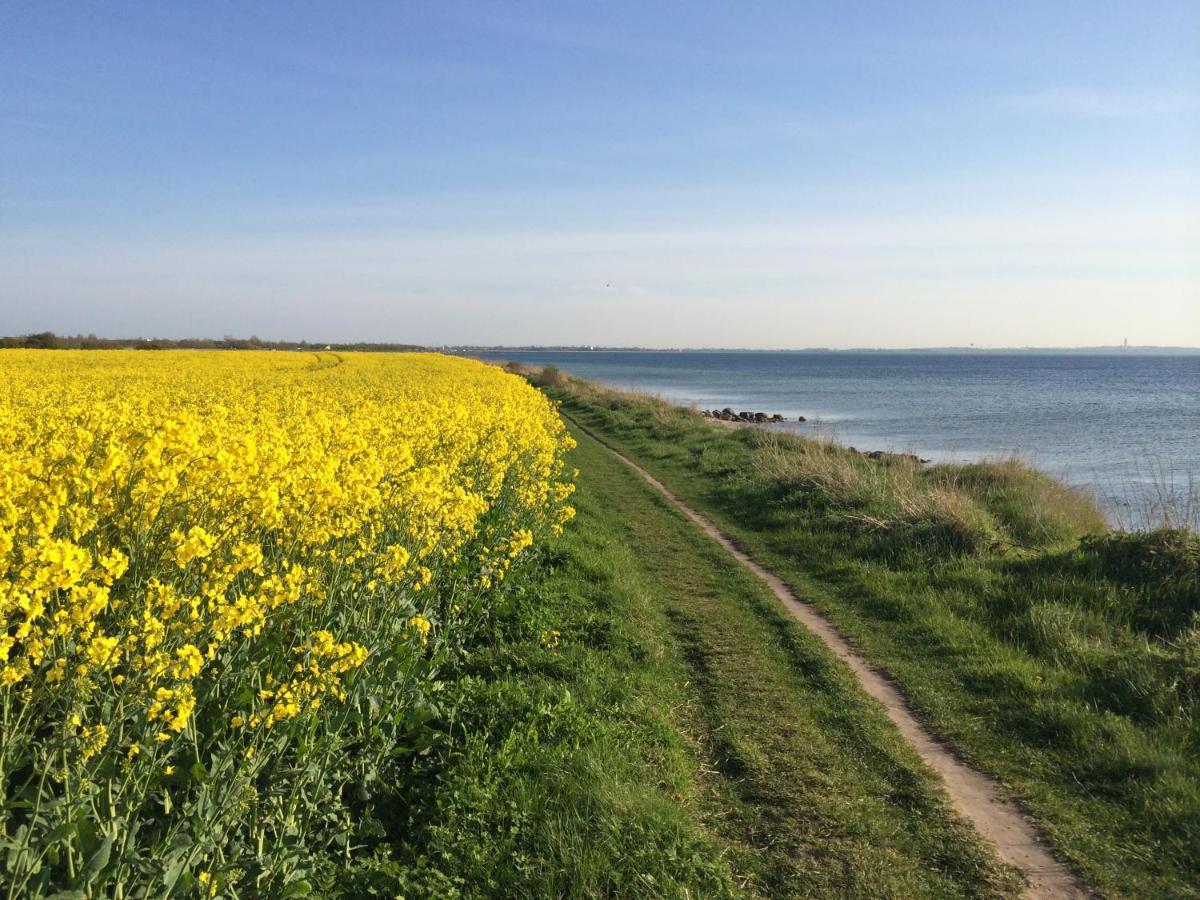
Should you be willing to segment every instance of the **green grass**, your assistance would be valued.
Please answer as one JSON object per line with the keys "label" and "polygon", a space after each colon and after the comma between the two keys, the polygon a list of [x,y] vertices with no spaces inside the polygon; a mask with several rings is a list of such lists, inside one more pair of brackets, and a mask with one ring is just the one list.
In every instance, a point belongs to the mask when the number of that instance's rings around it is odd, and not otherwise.
{"label": "green grass", "polygon": [[[1101,517],[1086,499],[1014,461],[924,468],[900,459],[872,460],[839,448],[753,429],[726,429],[655,399],[605,391],[561,378],[547,389],[568,414],[641,463],[827,614],[866,656],[891,673],[923,720],[971,762],[1008,784],[1038,819],[1051,842],[1104,894],[1138,896],[1200,896],[1200,724],[1200,625],[1197,621],[1197,537],[1187,532],[1122,536],[1104,534]],[[804,667],[793,661],[796,691],[805,683]]]}
{"label": "green grass", "polygon": [[606,451],[582,436],[573,463],[580,468],[577,518],[537,572],[525,572],[498,615],[490,636],[445,672],[434,740],[398,758],[395,785],[362,834],[351,836],[348,859],[326,871],[321,890],[328,896],[694,897],[1011,896],[1017,881],[952,813],[911,750],[840,662],[788,617],[762,585]]}

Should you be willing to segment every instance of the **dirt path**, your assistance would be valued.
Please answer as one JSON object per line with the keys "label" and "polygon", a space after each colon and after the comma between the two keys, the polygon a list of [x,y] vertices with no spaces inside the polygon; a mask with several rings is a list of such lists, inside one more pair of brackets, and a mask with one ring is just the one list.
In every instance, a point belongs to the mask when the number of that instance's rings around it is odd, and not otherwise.
{"label": "dirt path", "polygon": [[826,647],[850,667],[865,691],[884,705],[887,715],[925,762],[941,779],[945,790],[957,812],[971,822],[980,835],[995,847],[998,858],[1024,872],[1029,882],[1027,898],[1081,898],[1091,896],[1077,876],[1054,856],[1050,847],[1014,801],[996,781],[963,763],[920,724],[894,684],[859,655],[824,616],[796,596],[780,578],[751,559],[709,520],[679,499],[651,474],[572,419],[577,428],[602,445],[645,480],[750,571],[767,584],[791,615],[822,640]]}

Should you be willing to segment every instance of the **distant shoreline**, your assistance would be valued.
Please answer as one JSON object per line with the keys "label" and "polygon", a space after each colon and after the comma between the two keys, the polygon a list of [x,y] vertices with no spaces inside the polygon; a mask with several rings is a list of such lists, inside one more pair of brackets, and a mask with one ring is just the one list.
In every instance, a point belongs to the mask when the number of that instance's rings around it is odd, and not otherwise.
{"label": "distant shoreline", "polygon": [[876,347],[833,348],[829,347],[777,348],[715,347],[658,347],[579,345],[509,345],[423,344],[395,341],[362,341],[262,339],[255,334],[245,339],[227,335],[222,338],[190,337],[100,337],[94,334],[62,335],[47,331],[38,333],[0,336],[0,349],[77,349],[90,350],[113,349],[163,350],[176,349],[229,350],[269,350],[357,352],[438,352],[457,355],[520,353],[616,353],[775,354],[843,355],[855,354],[903,355],[998,355],[1161,356],[1200,356],[1200,347],[1141,345],[1103,345],[1080,347],[990,347],[960,346],[894,348]]}
{"label": "distant shoreline", "polygon": [[930,354],[997,355],[1134,355],[1189,356],[1200,355],[1200,347],[1146,346],[1104,346],[1069,348],[1048,347],[1044,348],[987,348],[965,347],[891,348],[805,348],[783,349],[741,348],[675,348],[575,346],[488,346],[440,345],[429,349],[458,354],[521,352],[572,353],[731,353],[778,354]]}
{"label": "distant shoreline", "polygon": [[444,353],[469,355],[487,353],[655,353],[864,354],[1055,355],[1109,356],[1200,356],[1200,347],[1160,347],[1153,344],[1115,344],[1111,346],[1075,347],[819,347],[775,348],[749,347],[605,347],[598,344],[521,344],[417,343],[404,341],[286,340],[275,338],[223,336],[219,337],[101,337],[94,334],[60,335],[51,330],[34,334],[0,335],[0,349],[159,350],[285,350],[384,353]]}

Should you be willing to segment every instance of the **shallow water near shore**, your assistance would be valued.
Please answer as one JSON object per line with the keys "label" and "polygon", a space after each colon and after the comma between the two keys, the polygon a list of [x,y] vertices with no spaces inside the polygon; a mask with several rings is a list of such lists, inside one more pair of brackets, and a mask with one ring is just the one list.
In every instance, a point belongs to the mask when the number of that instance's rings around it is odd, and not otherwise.
{"label": "shallow water near shore", "polygon": [[[1116,527],[1133,528],[1164,524],[1200,524],[1200,355],[1160,355],[1132,352],[1086,353],[534,351],[511,350],[474,354],[483,358],[539,365],[553,364],[579,377],[656,394],[683,404],[783,414],[794,421],[782,427],[871,450],[911,452],[938,462],[1016,455],[1052,475],[1094,494]],[[802,425],[793,420],[802,414],[810,421]]]}

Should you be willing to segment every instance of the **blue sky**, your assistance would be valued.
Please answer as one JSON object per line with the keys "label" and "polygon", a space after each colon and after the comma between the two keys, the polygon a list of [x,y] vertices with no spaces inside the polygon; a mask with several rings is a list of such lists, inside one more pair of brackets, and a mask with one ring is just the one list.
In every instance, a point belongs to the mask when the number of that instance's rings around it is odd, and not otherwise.
{"label": "blue sky", "polygon": [[0,333],[49,330],[117,335],[222,335],[441,343],[584,343],[659,346],[849,346],[1171,344],[1200,345],[1200,7],[1197,3],[682,3],[62,4],[0,6]]}

